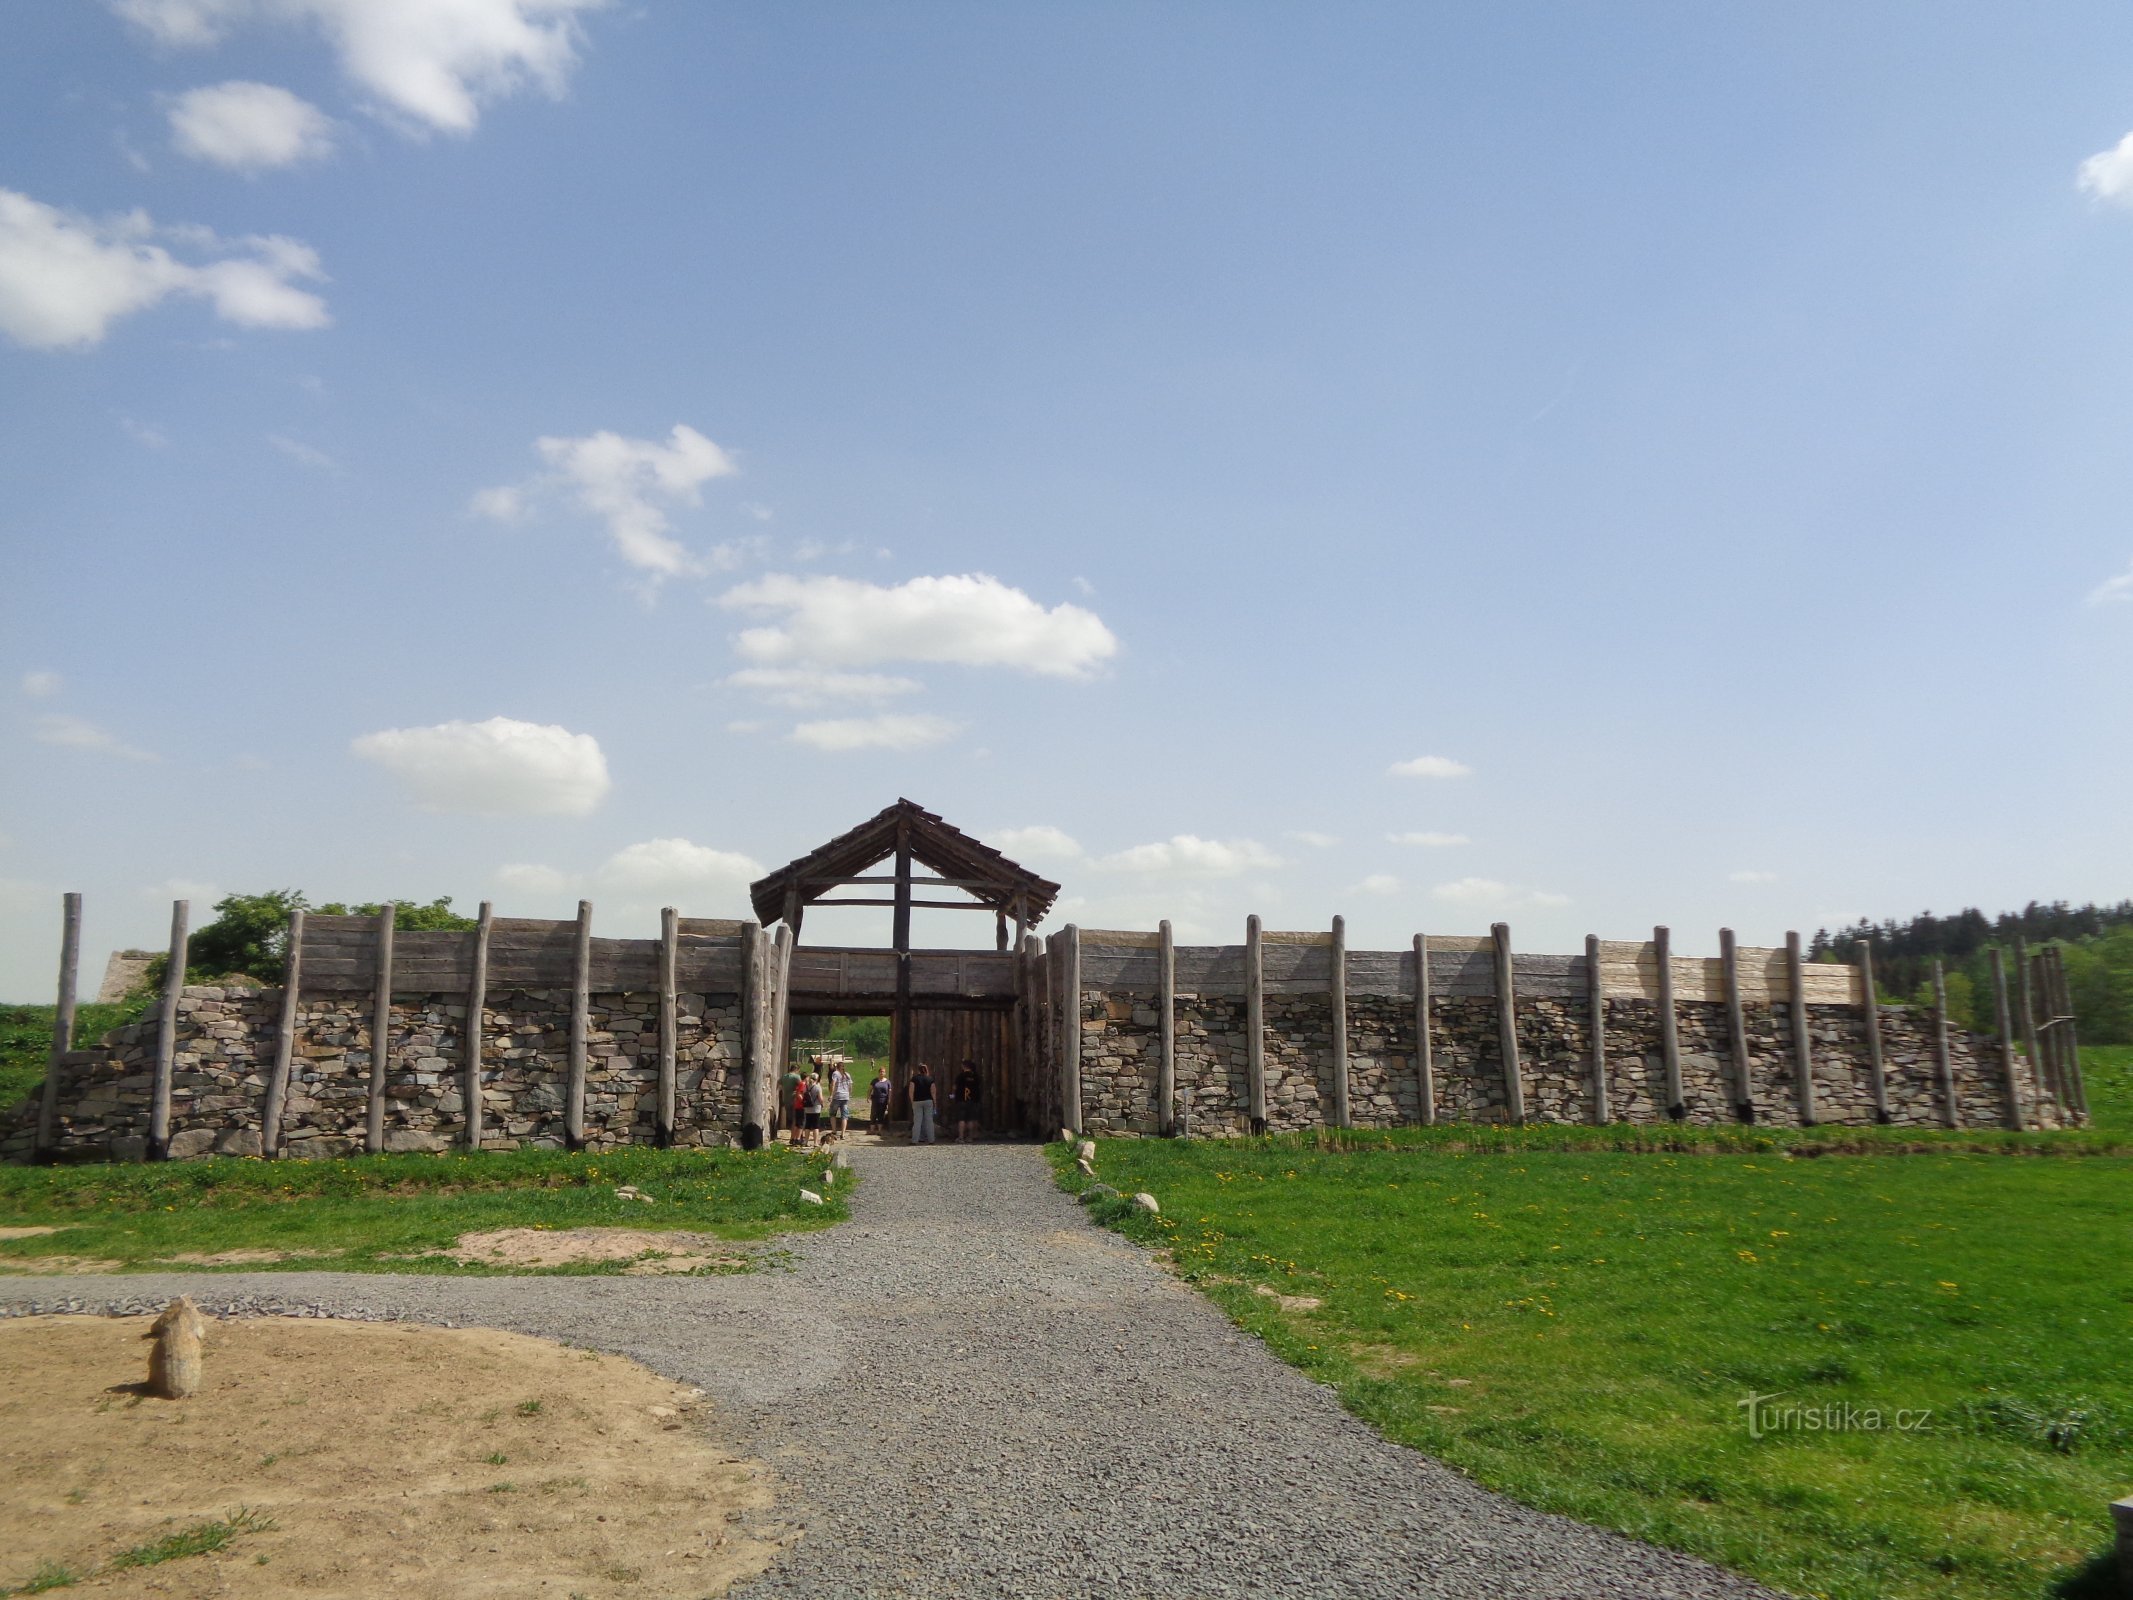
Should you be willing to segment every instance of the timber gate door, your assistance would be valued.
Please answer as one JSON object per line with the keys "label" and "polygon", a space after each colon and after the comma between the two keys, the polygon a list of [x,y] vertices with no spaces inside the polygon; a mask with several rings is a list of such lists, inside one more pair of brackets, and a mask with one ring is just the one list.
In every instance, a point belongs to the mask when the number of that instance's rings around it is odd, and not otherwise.
{"label": "timber gate door", "polygon": [[[923,1007],[909,1012],[908,1051],[898,1052],[901,1059],[914,1063],[924,1062],[932,1066],[940,1099],[943,1137],[948,1137],[948,1097],[965,1060],[975,1061],[981,1087],[980,1125],[989,1136],[1016,1131],[1024,1124],[1023,1108],[1018,1104],[1014,1054],[1014,1019],[1011,1010]],[[897,1104],[907,1112],[906,1083],[897,1084]]]}

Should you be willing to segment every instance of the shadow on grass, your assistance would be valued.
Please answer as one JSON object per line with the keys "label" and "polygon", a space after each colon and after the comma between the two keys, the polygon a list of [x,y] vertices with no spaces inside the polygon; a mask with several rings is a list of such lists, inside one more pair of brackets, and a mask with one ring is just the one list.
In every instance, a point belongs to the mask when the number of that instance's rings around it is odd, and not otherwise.
{"label": "shadow on grass", "polygon": [[2051,1600],[2121,1600],[2133,1591],[2133,1585],[2121,1571],[2115,1548],[2108,1546],[2089,1561],[2054,1584],[2049,1593]]}

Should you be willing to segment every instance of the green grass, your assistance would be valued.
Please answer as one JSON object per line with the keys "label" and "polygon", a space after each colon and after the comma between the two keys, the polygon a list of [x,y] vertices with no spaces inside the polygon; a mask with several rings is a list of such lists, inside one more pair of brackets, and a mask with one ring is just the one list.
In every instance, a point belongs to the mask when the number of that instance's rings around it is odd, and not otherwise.
{"label": "green grass", "polygon": [[80,1573],[53,1561],[42,1562],[30,1581],[14,1589],[0,1590],[0,1594],[36,1594],[67,1587],[114,1572],[160,1565],[168,1561],[223,1551],[240,1535],[273,1531],[278,1525],[274,1518],[259,1515],[248,1508],[240,1508],[223,1519],[207,1522],[119,1552],[99,1567]]}
{"label": "green grass", "polygon": [[2083,1046],[2080,1051],[2083,1073],[2083,1084],[2090,1110],[2092,1126],[2096,1129],[2121,1134],[2133,1134],[2133,1045]]}
{"label": "green grass", "polygon": [[[0,1117],[41,1091],[48,1067],[50,1046],[56,1015],[55,1005],[0,1005]],[[106,1033],[143,1015],[153,1004],[153,996],[143,995],[119,1004],[84,1004],[77,1007],[73,1043],[78,1049],[94,1042]]]}
{"label": "green grass", "polygon": [[[1654,1128],[1581,1143],[1571,1130],[1438,1129],[1399,1135],[1213,1143],[1105,1141],[1095,1164],[1103,1182],[1160,1197],[1160,1219],[1103,1201],[1103,1220],[1172,1254],[1178,1270],[1286,1359],[1337,1388],[1350,1409],[1384,1431],[1519,1499],[1710,1559],[1796,1593],[1866,1600],[2099,1594],[2110,1500],[2133,1487],[2133,1375],[2124,1358],[2133,1324],[2133,1161],[2098,1139],[1956,1138],[1941,1153],[1830,1155],[1835,1136],[1761,1134],[1761,1150]],[[1878,1412],[1881,1431],[1773,1431],[1751,1440],[1740,1401],[1773,1394],[1777,1406]],[[2080,1159],[2009,1159],[1974,1151],[2064,1149]],[[1063,1184],[1083,1187],[1066,1147],[1053,1147]],[[1896,1410],[1928,1414],[1923,1427],[1895,1430]],[[1323,1302],[1287,1309],[1257,1289]],[[1633,1148],[1669,1134],[1677,1152]]]}
{"label": "green grass", "polygon": [[[124,1269],[153,1270],[176,1254],[259,1249],[339,1255],[235,1266],[229,1270],[315,1269],[426,1272],[495,1271],[422,1256],[467,1232],[512,1227],[614,1226],[687,1230],[739,1241],[832,1224],[846,1216],[851,1173],[826,1190],[819,1181],[826,1158],[774,1147],[755,1152],[633,1149],[597,1154],[532,1151],[360,1157],[334,1161],[262,1161],[232,1158],[154,1164],[0,1168],[0,1225],[55,1225],[65,1232],[0,1243],[0,1260],[58,1254],[118,1261]],[[654,1204],[619,1199],[615,1187],[633,1184]],[[572,1273],[620,1271],[621,1263],[550,1269]],[[820,1207],[799,1201],[802,1185],[825,1194]]]}

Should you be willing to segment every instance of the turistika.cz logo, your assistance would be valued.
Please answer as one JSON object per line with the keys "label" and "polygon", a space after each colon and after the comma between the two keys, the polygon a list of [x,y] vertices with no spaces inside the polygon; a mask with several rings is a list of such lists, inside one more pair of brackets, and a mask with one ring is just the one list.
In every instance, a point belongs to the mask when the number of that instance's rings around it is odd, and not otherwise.
{"label": "turistika.cz logo", "polygon": [[1855,1406],[1847,1402],[1831,1402],[1817,1405],[1777,1404],[1783,1394],[1751,1394],[1735,1404],[1744,1412],[1749,1438],[1759,1440],[1769,1434],[1787,1432],[1835,1432],[1924,1431],[1931,1427],[1931,1408],[1899,1408],[1889,1413],[1872,1406]]}

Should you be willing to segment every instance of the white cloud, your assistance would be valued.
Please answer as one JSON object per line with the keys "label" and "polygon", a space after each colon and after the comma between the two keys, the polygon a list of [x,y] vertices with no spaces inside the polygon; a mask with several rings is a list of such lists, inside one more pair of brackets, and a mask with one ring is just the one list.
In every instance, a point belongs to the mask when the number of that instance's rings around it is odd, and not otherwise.
{"label": "white cloud", "polygon": [[901,660],[1012,668],[1048,676],[1083,677],[1117,652],[1117,639],[1094,613],[1066,602],[1047,609],[1022,591],[984,574],[920,577],[892,587],[841,577],[773,574],[729,590],[717,600],[725,609],[784,614],[776,625],[745,629],[735,641],[740,655],[756,663],[854,666]]}
{"label": "white cloud", "polygon": [[34,670],[25,673],[21,680],[21,692],[28,698],[47,698],[58,693],[62,687],[63,680],[58,672],[47,670]]}
{"label": "white cloud", "polygon": [[2133,603],[2133,564],[2129,564],[2126,571],[2106,580],[2087,595],[2086,604],[2099,605],[2115,602]]}
{"label": "white cloud", "polygon": [[537,863],[512,863],[499,868],[494,876],[500,887],[546,898],[566,894],[613,895],[635,902],[683,903],[738,898],[749,883],[765,874],[763,866],[746,855],[703,846],[681,837],[663,837],[627,845],[590,872],[575,874]]}
{"label": "white cloud", "polygon": [[957,732],[957,724],[933,714],[886,714],[865,718],[819,720],[797,724],[790,735],[793,741],[823,750],[837,752],[865,749],[914,749],[942,742]]}
{"label": "white cloud", "polygon": [[[322,279],[316,254],[300,242],[277,236],[255,236],[227,243],[205,228],[155,226],[144,212],[97,220],[66,212],[10,190],[0,189],[0,332],[31,349],[87,348],[101,340],[113,322],[177,295],[207,300],[223,320],[248,327],[314,330],[330,322],[323,300],[294,281]],[[211,258],[194,262],[179,260],[156,239],[161,238]]]}
{"label": "white cloud", "polygon": [[1401,885],[1399,878],[1389,874],[1378,873],[1368,875],[1354,886],[1357,891],[1375,895],[1390,895],[1399,892]]}
{"label": "white cloud", "polygon": [[552,867],[530,863],[514,863],[500,867],[494,875],[499,886],[529,894],[545,896],[566,893],[573,884],[568,875]]}
{"label": "white cloud", "polygon": [[1456,779],[1471,775],[1472,769],[1464,763],[1442,756],[1427,755],[1393,763],[1387,771],[1394,776],[1433,779]]}
{"label": "white cloud", "polygon": [[1287,836],[1314,849],[1324,849],[1331,848],[1339,842],[1336,836],[1313,830],[1292,830]]}
{"label": "white cloud", "polygon": [[1397,844],[1430,848],[1445,848],[1468,845],[1471,841],[1468,836],[1456,833],[1425,831],[1403,831],[1388,833],[1386,837],[1389,841]]}
{"label": "white cloud", "polygon": [[1011,859],[1076,859],[1084,854],[1081,845],[1061,829],[1048,825],[1033,825],[1028,827],[1009,828],[988,836],[988,841]]}
{"label": "white cloud", "polygon": [[183,900],[190,902],[193,913],[191,923],[196,929],[205,920],[197,913],[212,906],[224,896],[224,891],[212,882],[172,877],[161,882],[142,887],[139,892],[140,898],[161,903]]}
{"label": "white cloud", "polygon": [[253,172],[321,158],[332,151],[332,123],[319,109],[286,89],[262,83],[235,80],[187,91],[172,102],[168,113],[173,143],[180,153],[235,170]]}
{"label": "white cloud", "polygon": [[479,490],[471,498],[468,507],[470,514],[507,524],[523,521],[527,513],[526,499],[522,490],[514,486],[498,486]]}
{"label": "white cloud", "polygon": [[1767,884],[1777,882],[1779,875],[1773,871],[1754,869],[1743,869],[1734,871],[1728,874],[1728,881],[1738,884]]}
{"label": "white cloud", "polygon": [[1482,877],[1471,876],[1436,886],[1430,893],[1440,901],[1467,909],[1504,911],[1521,908],[1559,908],[1571,904],[1569,897],[1559,894],[1520,888]]}
{"label": "white cloud", "polygon": [[163,44],[194,47],[213,44],[234,26],[252,22],[277,22],[314,27],[334,45],[343,73],[380,99],[386,109],[422,128],[464,133],[477,126],[480,104],[502,98],[529,81],[553,96],[562,94],[581,39],[576,14],[600,7],[606,0],[111,0],[113,9]]}
{"label": "white cloud", "polygon": [[1167,840],[1138,845],[1097,860],[1093,865],[1105,871],[1208,877],[1231,877],[1253,870],[1283,866],[1282,859],[1257,841],[1246,839],[1227,841],[1205,839],[1189,834],[1178,834]]}
{"label": "white cloud", "polygon": [[533,496],[550,491],[564,491],[580,508],[605,522],[619,554],[631,565],[661,578],[722,570],[737,563],[738,547],[722,547],[707,558],[693,554],[670,535],[669,507],[701,504],[701,484],[739,470],[725,450],[692,428],[677,423],[664,441],[629,438],[606,429],[583,437],[541,437],[535,446],[553,471],[522,485],[481,489],[471,498],[470,509],[476,514],[507,522],[522,519]]}
{"label": "white cloud", "polygon": [[2113,148],[2090,156],[2081,163],[2077,175],[2077,185],[2083,192],[2100,201],[2133,207],[2133,133],[2129,133]]}
{"label": "white cloud", "polygon": [[775,704],[804,710],[840,701],[877,702],[918,691],[924,686],[914,679],[883,674],[841,672],[821,669],[760,667],[744,669],[723,680],[727,685],[756,692]]}
{"label": "white cloud", "polygon": [[109,732],[81,717],[51,712],[36,718],[34,738],[39,742],[61,747],[106,754],[125,759],[144,762],[158,760],[154,754],[128,745]]}
{"label": "white cloud", "polygon": [[761,720],[743,719],[728,722],[725,726],[727,732],[739,735],[751,735],[763,732],[768,725]]}
{"label": "white cloud", "polygon": [[487,815],[588,815],[612,787],[605,759],[595,738],[553,725],[539,725],[498,716],[479,723],[454,721],[428,727],[382,730],[352,740],[351,752],[384,768],[407,787],[421,810]]}
{"label": "white cloud", "polygon": [[280,434],[269,434],[266,441],[276,450],[300,464],[313,469],[337,474],[342,471],[340,464],[327,453],[301,441]]}

